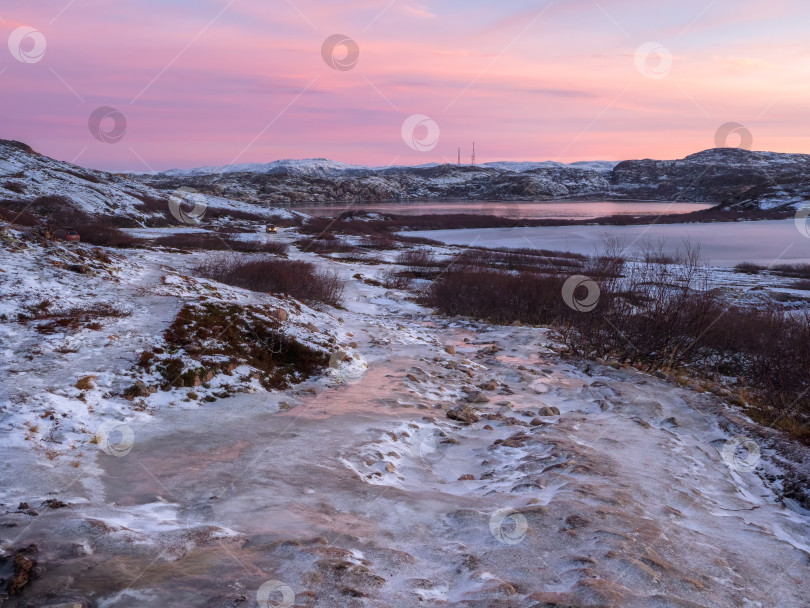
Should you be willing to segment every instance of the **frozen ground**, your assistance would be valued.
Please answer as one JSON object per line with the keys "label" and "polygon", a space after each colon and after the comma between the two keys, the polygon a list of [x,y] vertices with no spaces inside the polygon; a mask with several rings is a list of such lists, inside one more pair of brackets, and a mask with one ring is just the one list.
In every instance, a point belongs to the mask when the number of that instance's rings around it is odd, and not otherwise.
{"label": "frozen ground", "polygon": [[[8,606],[383,606],[753,608],[805,606],[810,592],[810,518],[800,507],[779,497],[787,452],[713,395],[683,388],[636,371],[559,358],[546,328],[497,327],[440,317],[412,302],[407,293],[374,285],[388,266],[329,260],[292,249],[290,257],[333,267],[348,281],[344,310],[296,308],[288,301],[195,279],[192,271],[202,256],[149,251],[108,252],[109,262],[93,257],[91,275],[64,269],[76,261],[78,247],[24,248],[7,239],[0,248],[0,421],[2,465],[0,547],[5,557],[34,542],[38,548],[39,577]],[[341,367],[284,391],[266,392],[245,377],[242,392],[216,401],[188,400],[183,390],[161,391],[134,403],[117,395],[132,380],[139,350],[156,343],[182,304],[203,299],[287,308],[289,332],[313,346],[328,343],[355,354],[353,367]],[[126,308],[130,316],[101,320],[102,328],[41,335],[13,320],[19,311],[45,297],[67,304],[107,301]],[[92,443],[95,433],[115,422],[108,444]],[[93,374],[93,389],[77,390],[76,381]],[[9,577],[10,559],[0,576]]]}

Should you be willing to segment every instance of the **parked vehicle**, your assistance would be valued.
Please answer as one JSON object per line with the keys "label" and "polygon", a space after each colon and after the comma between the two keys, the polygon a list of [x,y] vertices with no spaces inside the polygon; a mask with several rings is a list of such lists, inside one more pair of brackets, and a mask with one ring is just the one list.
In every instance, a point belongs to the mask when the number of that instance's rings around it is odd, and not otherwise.
{"label": "parked vehicle", "polygon": [[64,239],[69,242],[80,242],[80,235],[77,230],[71,229],[66,229]]}
{"label": "parked vehicle", "polygon": [[277,227],[274,225],[268,225],[266,229],[266,232],[272,234],[276,234],[277,232]]}

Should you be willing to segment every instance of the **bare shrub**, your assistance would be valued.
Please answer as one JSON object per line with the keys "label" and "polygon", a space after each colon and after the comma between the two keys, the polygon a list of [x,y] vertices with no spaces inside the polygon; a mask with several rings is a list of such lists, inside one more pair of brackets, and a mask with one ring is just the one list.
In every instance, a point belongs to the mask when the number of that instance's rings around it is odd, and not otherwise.
{"label": "bare shrub", "polygon": [[396,259],[396,263],[404,266],[407,274],[412,278],[434,278],[437,274],[440,263],[430,250],[426,249],[414,249],[400,253]]}
{"label": "bare shrub", "polygon": [[135,238],[116,227],[106,224],[102,221],[93,221],[93,222],[77,224],[71,227],[76,229],[79,234],[82,241],[89,244],[100,246],[126,248],[135,246],[139,241]]}
{"label": "bare shrub", "polygon": [[19,182],[7,181],[3,183],[3,187],[7,190],[14,192],[18,194],[23,194],[25,191],[25,185]]}
{"label": "bare shrub", "polygon": [[250,252],[255,253],[269,253],[279,255],[286,255],[288,251],[288,244],[272,240],[244,240],[206,232],[187,232],[159,237],[153,241],[155,245],[180,249]]}
{"label": "bare shrub", "polygon": [[763,270],[765,270],[765,267],[751,262],[741,262],[734,266],[735,271],[748,274],[757,274]]}
{"label": "bare shrub", "polygon": [[407,290],[411,288],[413,282],[412,278],[405,273],[392,269],[390,269],[383,272],[382,277],[382,283],[385,288],[390,289],[396,289]]}
{"label": "bare shrub", "polygon": [[395,250],[399,248],[397,241],[393,236],[386,234],[382,235],[373,235],[369,236],[359,243],[359,247],[366,249],[379,250]]}
{"label": "bare shrub", "polygon": [[517,273],[483,268],[457,260],[449,269],[444,271],[428,290],[426,296],[426,302],[449,315],[461,315],[482,318],[495,323],[507,324],[517,321],[534,324],[547,324],[555,321],[565,314],[564,304],[559,296],[563,281],[563,277],[525,272]]}
{"label": "bare shrub", "polygon": [[294,244],[303,252],[309,252],[321,255],[336,253],[352,253],[357,251],[357,248],[350,244],[343,242],[331,235],[328,235],[332,238],[305,238],[297,240]]}
{"label": "bare shrub", "polygon": [[[623,260],[616,243],[582,265],[580,273],[596,281],[601,292],[596,309],[583,313],[569,308],[562,300],[562,286],[567,274],[507,269],[488,255],[469,252],[455,260],[431,285],[425,301],[446,314],[471,316],[502,324],[518,321],[535,324],[552,324],[572,353],[587,357],[614,357],[650,371],[688,369],[689,373],[710,378],[733,377],[748,394],[747,404],[759,421],[785,428],[801,438],[810,438],[810,314],[770,307],[763,310],[729,305],[709,291],[707,268],[700,262],[699,251],[687,245],[665,264],[658,263],[662,256],[643,254],[636,260]],[[789,272],[802,272],[792,267]]]}
{"label": "bare shrub", "polygon": [[200,275],[227,284],[259,292],[283,293],[306,302],[319,302],[334,306],[341,305],[344,288],[344,283],[335,271],[318,269],[312,264],[302,261],[290,261],[274,259],[245,259],[236,255],[227,255],[210,259],[196,270]]}
{"label": "bare shrub", "polygon": [[31,227],[39,225],[42,221],[38,216],[26,210],[25,204],[20,201],[14,201],[4,200],[0,202],[0,219],[18,226]]}
{"label": "bare shrub", "polygon": [[771,270],[776,273],[785,276],[806,279],[810,279],[810,264],[795,263],[793,264],[779,264],[772,267]]}

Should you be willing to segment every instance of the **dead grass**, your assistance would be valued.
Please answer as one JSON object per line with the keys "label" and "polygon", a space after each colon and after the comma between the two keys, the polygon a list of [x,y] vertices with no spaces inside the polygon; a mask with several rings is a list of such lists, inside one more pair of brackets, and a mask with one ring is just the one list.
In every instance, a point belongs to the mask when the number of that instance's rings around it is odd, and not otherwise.
{"label": "dead grass", "polygon": [[121,307],[101,302],[86,306],[76,306],[63,309],[54,308],[53,303],[48,300],[44,300],[36,304],[29,305],[24,313],[18,313],[18,321],[24,323],[42,321],[34,326],[38,333],[49,335],[61,331],[77,331],[82,328],[94,329],[101,326],[96,321],[101,318],[121,318],[129,316],[132,312],[122,309]]}
{"label": "dead grass", "polygon": [[[193,387],[220,373],[230,374],[236,366],[246,364],[260,371],[259,380],[266,389],[282,389],[321,372],[328,364],[329,356],[284,334],[282,323],[270,311],[254,306],[246,307],[234,304],[204,303],[184,306],[165,333],[166,348],[159,353],[152,351],[141,355],[139,366],[147,371],[155,369],[164,377],[163,388],[167,390],[173,387]],[[200,363],[189,367],[178,354],[182,351]]]}
{"label": "dead grass", "polygon": [[96,376],[92,375],[87,376],[83,377],[76,382],[75,387],[80,390],[90,390],[96,387],[94,383]]}

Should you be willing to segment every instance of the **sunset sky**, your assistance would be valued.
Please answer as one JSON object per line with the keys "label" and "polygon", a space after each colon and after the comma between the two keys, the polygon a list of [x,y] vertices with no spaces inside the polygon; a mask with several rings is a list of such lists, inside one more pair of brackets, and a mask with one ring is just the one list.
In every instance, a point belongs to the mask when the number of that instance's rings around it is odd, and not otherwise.
{"label": "sunset sky", "polygon": [[[502,160],[612,160],[649,157],[676,158],[714,146],[715,132],[724,122],[739,122],[753,134],[753,149],[809,153],[810,81],[810,7],[805,0],[682,0],[671,2],[627,0],[483,1],[347,0],[341,3],[309,0],[5,0],[0,11],[0,29],[10,45],[0,47],[1,138],[22,140],[44,154],[94,168],[144,171],[297,158],[324,157],[351,163],[378,165],[455,161],[459,145],[466,162],[474,139],[479,162]],[[90,134],[89,117],[101,105],[116,109],[127,121],[121,139],[107,144]],[[424,151],[407,146],[402,134],[403,123],[413,114],[427,115],[438,128],[438,143]],[[360,56],[351,69],[333,69],[321,54],[324,41],[336,33],[355,40]],[[653,47],[654,42],[665,50],[645,59],[636,50]],[[347,49],[339,45],[333,56],[339,65]],[[18,41],[24,26],[40,32]],[[422,125],[413,136],[419,141],[430,136]],[[101,126],[108,131],[114,126],[109,116]]]}

